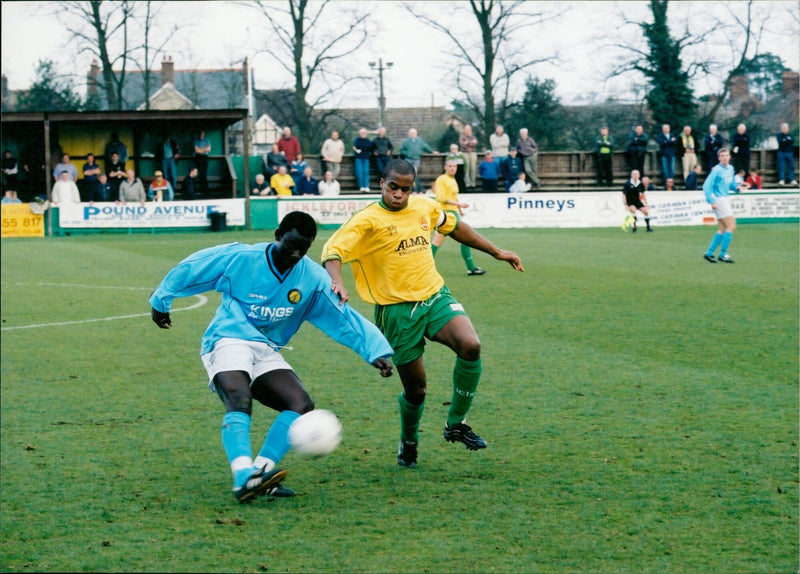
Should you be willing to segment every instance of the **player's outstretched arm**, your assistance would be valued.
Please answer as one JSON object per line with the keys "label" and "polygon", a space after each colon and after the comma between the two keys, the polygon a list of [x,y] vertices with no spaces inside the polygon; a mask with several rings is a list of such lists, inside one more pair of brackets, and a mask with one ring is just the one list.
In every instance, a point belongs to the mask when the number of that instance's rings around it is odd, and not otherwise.
{"label": "player's outstretched arm", "polygon": [[342,262],[338,259],[329,259],[324,262],[323,266],[331,277],[332,281],[331,291],[339,297],[340,303],[346,303],[349,299],[349,295],[347,289],[345,288],[341,273]]}
{"label": "player's outstretched arm", "polygon": [[499,260],[508,262],[513,268],[524,273],[524,268],[518,255],[511,251],[500,249],[480,234],[473,228],[462,220],[458,224],[456,228],[449,236],[460,243],[484,252]]}
{"label": "player's outstretched arm", "polygon": [[152,308],[151,315],[152,319],[159,327],[163,329],[167,329],[171,328],[172,324],[170,316],[168,312],[164,313]]}

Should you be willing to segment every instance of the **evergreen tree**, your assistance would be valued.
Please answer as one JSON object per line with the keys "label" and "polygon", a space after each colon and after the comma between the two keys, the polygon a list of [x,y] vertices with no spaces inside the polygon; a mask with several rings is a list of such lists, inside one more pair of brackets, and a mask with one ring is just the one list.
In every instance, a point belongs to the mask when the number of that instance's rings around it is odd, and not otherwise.
{"label": "evergreen tree", "polygon": [[35,81],[27,92],[20,94],[16,107],[18,111],[34,112],[53,111],[79,111],[82,106],[81,98],[75,91],[70,83],[57,75],[55,71],[55,64],[50,60],[40,60],[37,67]]}
{"label": "evergreen tree", "polygon": [[566,134],[564,127],[564,111],[559,99],[555,93],[556,85],[555,81],[551,79],[540,80],[536,77],[526,79],[526,90],[522,101],[514,105],[510,112],[507,130],[512,141],[515,142],[521,128],[528,128],[529,134],[537,143],[540,149],[566,149],[567,144],[565,140]]}

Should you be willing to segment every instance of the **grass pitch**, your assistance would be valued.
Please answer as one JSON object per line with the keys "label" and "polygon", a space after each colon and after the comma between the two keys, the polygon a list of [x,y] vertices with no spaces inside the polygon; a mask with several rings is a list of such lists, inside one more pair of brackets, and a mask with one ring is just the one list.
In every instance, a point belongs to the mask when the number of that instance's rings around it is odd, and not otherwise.
{"label": "grass pitch", "polygon": [[[2,444],[0,464],[0,568],[5,571],[472,572],[797,572],[798,564],[798,225],[740,225],[731,249],[735,265],[709,264],[700,258],[714,230],[708,227],[659,229],[653,234],[626,234],[617,229],[553,230],[484,230],[493,241],[520,254],[527,271],[522,275],[480,253],[474,256],[487,275],[467,278],[455,242],[447,240],[436,260],[455,296],[464,304],[483,342],[484,375],[468,422],[491,443],[479,453],[445,442],[441,435],[449,395],[453,355],[438,345],[428,345],[429,397],[422,425],[419,468],[410,471],[396,466],[398,377],[383,379],[356,356],[306,324],[285,354],[319,406],[336,412],[346,435],[335,454],[311,461],[290,453],[283,462],[297,498],[237,505],[230,492],[230,475],[220,441],[221,402],[207,390],[198,352],[200,338],[220,298],[178,300],[173,318],[174,329],[163,332],[150,322],[147,297],[171,266],[196,249],[228,241],[257,242],[272,233],[244,232],[162,235],[103,235],[2,241]],[[256,404],[252,425],[256,450],[275,414]],[[316,259],[329,232],[323,232],[311,250]],[[354,305],[371,318],[371,309],[357,300]]]}

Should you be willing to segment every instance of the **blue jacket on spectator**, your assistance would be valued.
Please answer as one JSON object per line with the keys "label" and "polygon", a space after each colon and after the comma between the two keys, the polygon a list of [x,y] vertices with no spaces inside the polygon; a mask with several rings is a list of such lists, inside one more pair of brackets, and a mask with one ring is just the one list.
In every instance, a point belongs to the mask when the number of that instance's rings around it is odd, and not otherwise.
{"label": "blue jacket on spectator", "polygon": [[483,160],[479,165],[478,169],[481,179],[490,180],[497,180],[499,176],[499,162],[494,160],[490,162],[490,161]]}
{"label": "blue jacket on spectator", "polygon": [[318,180],[313,177],[307,178],[304,176],[297,180],[294,190],[295,195],[319,195],[318,186]]}

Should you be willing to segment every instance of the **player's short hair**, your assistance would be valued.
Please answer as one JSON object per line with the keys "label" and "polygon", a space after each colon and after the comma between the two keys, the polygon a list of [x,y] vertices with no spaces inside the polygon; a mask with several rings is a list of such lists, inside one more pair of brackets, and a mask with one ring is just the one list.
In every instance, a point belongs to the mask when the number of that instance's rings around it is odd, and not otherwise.
{"label": "player's short hair", "polygon": [[276,232],[276,239],[295,228],[302,236],[310,238],[315,238],[317,233],[317,226],[315,221],[312,216],[307,213],[300,211],[294,211],[289,213],[282,219]]}
{"label": "player's short hair", "polygon": [[403,175],[410,175],[416,180],[416,171],[413,165],[408,161],[404,159],[392,159],[386,166],[382,175],[383,180],[387,180],[390,174]]}

